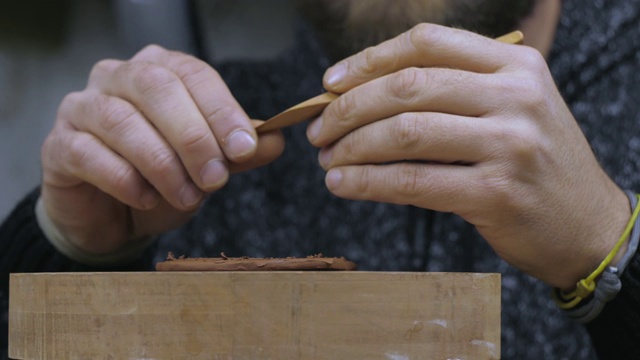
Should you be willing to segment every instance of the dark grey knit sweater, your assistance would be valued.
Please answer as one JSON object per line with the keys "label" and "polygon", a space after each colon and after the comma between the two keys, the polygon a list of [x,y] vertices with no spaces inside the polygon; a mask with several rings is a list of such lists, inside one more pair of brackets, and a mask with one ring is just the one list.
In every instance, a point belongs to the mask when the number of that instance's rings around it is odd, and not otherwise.
{"label": "dark grey knit sweater", "polygon": [[[162,260],[168,251],[191,256],[215,256],[221,252],[233,256],[301,256],[320,252],[330,256],[345,256],[357,263],[362,270],[413,271],[462,271],[502,273],[502,359],[595,359],[592,341],[601,358],[633,358],[640,353],[640,279],[640,257],[636,256],[623,276],[623,290],[598,319],[586,327],[573,322],[557,309],[549,297],[550,289],[500,260],[471,226],[455,216],[404,206],[342,200],[331,195],[324,187],[324,173],[317,164],[317,151],[307,143],[304,125],[285,130],[287,147],[282,157],[269,166],[232,177],[224,189],[212,195],[194,219],[182,228],[167,234],[137,262],[122,269],[149,269],[152,261]],[[606,170],[622,187],[640,191],[640,39],[640,1],[634,0],[565,0],[564,11],[550,65],[561,90]],[[217,67],[251,117],[266,118],[291,105],[320,92],[322,72],[329,65],[320,48],[302,30],[297,47],[277,61],[270,63],[245,63],[223,64]],[[35,223],[33,211],[37,190],[21,203],[0,228],[0,321],[0,345],[6,346],[7,281],[9,272],[88,270],[57,253],[43,238]]]}

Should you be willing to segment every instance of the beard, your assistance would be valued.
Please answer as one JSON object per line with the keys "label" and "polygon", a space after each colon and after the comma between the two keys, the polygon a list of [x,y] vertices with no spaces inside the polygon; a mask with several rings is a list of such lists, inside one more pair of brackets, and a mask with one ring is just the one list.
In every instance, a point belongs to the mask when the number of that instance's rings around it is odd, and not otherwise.
{"label": "beard", "polygon": [[302,15],[309,23],[332,61],[337,61],[372,46],[403,33],[419,23],[426,22],[464,29],[491,37],[496,37],[515,30],[522,20],[531,14],[537,0],[301,0],[298,7]]}

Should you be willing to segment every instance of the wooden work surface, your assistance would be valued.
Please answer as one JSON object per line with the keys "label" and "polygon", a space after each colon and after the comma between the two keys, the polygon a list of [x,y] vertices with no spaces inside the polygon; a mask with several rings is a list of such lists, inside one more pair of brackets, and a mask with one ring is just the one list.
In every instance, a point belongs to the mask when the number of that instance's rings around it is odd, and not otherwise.
{"label": "wooden work surface", "polygon": [[186,272],[12,274],[10,280],[9,355],[18,359],[373,359],[498,359],[500,355],[500,275],[496,274],[353,272]]}

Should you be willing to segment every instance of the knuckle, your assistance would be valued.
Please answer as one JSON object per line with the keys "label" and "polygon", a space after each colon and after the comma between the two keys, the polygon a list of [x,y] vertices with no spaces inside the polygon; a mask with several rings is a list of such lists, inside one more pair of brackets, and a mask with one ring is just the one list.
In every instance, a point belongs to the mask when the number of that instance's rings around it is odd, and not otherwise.
{"label": "knuckle", "polygon": [[493,139],[492,160],[486,163],[490,166],[480,167],[479,177],[471,179],[473,183],[472,188],[482,189],[482,201],[490,201],[492,206],[515,210],[518,203],[522,204],[522,192],[535,180],[548,164],[552,163],[550,146],[542,135],[541,131],[535,124],[522,122],[515,122],[506,126],[496,126],[490,130],[489,137]]}
{"label": "knuckle", "polygon": [[352,162],[356,158],[356,154],[358,151],[358,145],[357,132],[353,132],[339,141],[340,154],[346,162]]}
{"label": "knuckle", "polygon": [[99,122],[100,126],[104,131],[118,135],[124,135],[130,127],[131,122],[141,113],[137,109],[122,102],[102,98],[97,105],[99,109]]}
{"label": "knuckle", "polygon": [[213,141],[211,136],[211,132],[205,127],[201,126],[191,126],[184,130],[180,135],[178,140],[183,150],[188,154],[196,154],[202,151],[202,149],[206,147],[207,144],[211,144]]}
{"label": "knuckle", "polygon": [[533,114],[534,115],[542,111],[547,108],[548,95],[548,91],[543,83],[537,78],[525,73],[518,76],[501,77],[498,81],[496,85],[497,90],[500,94],[504,94],[507,103],[512,104],[503,108],[510,112]]}
{"label": "knuckle", "polygon": [[439,36],[439,27],[432,24],[426,23],[420,23],[412,28],[407,32],[409,41],[415,49],[422,50],[431,48],[432,46],[437,40]]}
{"label": "knuckle", "polygon": [[524,98],[523,100],[529,110],[538,110],[546,108],[547,94],[548,92],[540,81],[535,79],[530,78],[522,81],[520,85],[526,88],[521,93]]}
{"label": "knuckle", "polygon": [[331,105],[336,104],[332,107],[333,111],[333,115],[339,120],[347,122],[349,121],[351,117],[353,112],[357,105],[354,97],[350,93],[346,93],[336,99]]}
{"label": "knuckle", "polygon": [[112,175],[113,187],[116,193],[121,194],[125,194],[130,193],[135,191],[137,186],[136,182],[132,180],[134,180],[137,174],[135,169],[131,166],[119,166],[112,170],[108,172]]}
{"label": "knuckle", "polygon": [[76,172],[81,169],[86,168],[88,164],[92,161],[91,156],[92,150],[96,140],[94,137],[86,136],[74,136],[68,140],[65,161],[68,162],[71,168],[76,170]]}
{"label": "knuckle", "polygon": [[421,173],[418,166],[407,165],[400,168],[400,170],[397,174],[397,182],[399,191],[403,194],[412,196],[420,194],[423,190],[423,183]]}
{"label": "knuckle", "polygon": [[503,157],[510,159],[506,163],[517,164],[517,166],[510,166],[510,171],[516,173],[523,168],[531,170],[537,168],[537,162],[542,160],[541,158],[544,153],[544,145],[539,134],[539,130],[536,127],[524,124],[520,124],[517,126],[502,127],[500,131],[496,134],[496,143],[500,145],[500,151]]}
{"label": "knuckle", "polygon": [[547,92],[542,84],[538,81],[532,80],[528,81],[524,80],[522,85],[526,86],[526,90],[520,95],[525,97],[521,100],[527,111],[535,113],[541,112],[548,108],[547,103]]}
{"label": "knuckle", "polygon": [[371,179],[372,174],[371,170],[369,166],[360,167],[360,171],[358,172],[357,179],[355,183],[355,190],[360,194],[365,196],[365,197],[371,193],[372,177]]}
{"label": "knuckle", "polygon": [[169,51],[163,47],[156,44],[149,44],[140,50],[133,58],[133,59],[142,58],[157,58],[166,54],[168,54]]}
{"label": "knuckle", "polygon": [[522,71],[521,72],[522,75],[518,77],[518,81],[521,82],[521,88],[525,97],[540,100],[547,91],[545,91],[545,81],[550,79],[550,77],[547,62],[540,52],[532,48],[522,47],[518,53],[517,62]]}
{"label": "knuckle", "polygon": [[495,143],[500,144],[500,147],[508,154],[512,154],[526,152],[526,147],[528,142],[525,136],[513,126],[503,126],[498,132],[495,137],[496,141]]}
{"label": "knuckle", "polygon": [[104,72],[110,70],[112,67],[112,61],[108,59],[104,59],[95,63],[92,68],[90,73],[90,77]]}
{"label": "knuckle", "polygon": [[397,120],[393,122],[390,132],[390,137],[397,147],[405,152],[414,150],[421,144],[422,140],[421,134],[422,130],[422,122],[415,113],[404,113],[398,116]]}
{"label": "knuckle", "polygon": [[54,141],[55,143],[54,136],[54,132],[48,134],[41,146],[41,157],[43,158],[47,158],[49,153],[50,153],[50,149],[54,148]]}
{"label": "knuckle", "polygon": [[235,107],[229,104],[223,103],[213,107],[207,112],[204,115],[207,122],[212,125],[219,123],[227,123],[231,121],[236,111]]}
{"label": "knuckle", "polygon": [[519,58],[518,56],[518,61],[524,68],[537,73],[546,72],[547,66],[546,60],[541,53],[537,50],[531,47],[519,47],[518,50]]}
{"label": "knuckle", "polygon": [[79,92],[73,92],[66,95],[62,100],[58,108],[57,115],[59,119],[65,119],[77,113],[78,111],[83,109],[85,102],[85,97],[83,93]]}
{"label": "knuckle", "polygon": [[149,164],[149,171],[152,176],[156,177],[161,178],[174,172],[177,158],[174,152],[164,148],[157,150],[151,154],[151,160]]}
{"label": "knuckle", "polygon": [[47,136],[43,142],[40,149],[40,157],[41,155],[43,169],[46,170],[50,168],[50,163],[52,163],[53,155],[58,153],[56,147],[59,142],[54,134],[55,134],[55,130]]}
{"label": "knuckle", "polygon": [[357,70],[359,74],[366,77],[378,74],[380,72],[382,59],[377,48],[375,47],[368,47],[358,54],[357,61],[358,66]]}
{"label": "knuckle", "polygon": [[500,209],[505,213],[516,214],[521,212],[521,209],[526,208],[529,201],[523,194],[526,189],[526,176],[510,167],[506,166],[499,167],[488,167],[483,169],[473,181],[472,187],[482,189],[483,195],[479,201],[482,201],[484,205],[491,208]]}
{"label": "knuckle", "polygon": [[176,85],[179,81],[177,76],[166,68],[149,63],[145,63],[140,62],[131,64],[132,78],[131,80],[135,89],[143,95],[147,95],[156,93],[160,93]]}
{"label": "knuckle", "polygon": [[389,78],[388,87],[388,92],[393,96],[398,99],[409,102],[415,100],[420,95],[423,86],[426,82],[426,71],[413,67],[399,71]]}
{"label": "knuckle", "polygon": [[91,84],[97,80],[103,78],[107,74],[111,73],[114,69],[118,67],[119,62],[115,60],[109,59],[104,59],[97,62],[92,68],[89,75],[89,83]]}
{"label": "knuckle", "polygon": [[489,170],[489,169],[480,172],[479,175],[472,179],[472,186],[478,189],[482,189],[482,193],[486,195],[483,197],[484,201],[489,201],[502,207],[506,206],[511,203],[511,198],[514,191],[512,191],[511,180],[508,175],[503,172],[502,169],[494,169]]}
{"label": "knuckle", "polygon": [[209,71],[212,74],[217,77],[217,72],[212,68],[204,62],[192,56],[188,55],[181,55],[175,66],[176,72],[182,79],[193,81],[197,83],[203,82],[210,81],[210,77],[206,76]]}

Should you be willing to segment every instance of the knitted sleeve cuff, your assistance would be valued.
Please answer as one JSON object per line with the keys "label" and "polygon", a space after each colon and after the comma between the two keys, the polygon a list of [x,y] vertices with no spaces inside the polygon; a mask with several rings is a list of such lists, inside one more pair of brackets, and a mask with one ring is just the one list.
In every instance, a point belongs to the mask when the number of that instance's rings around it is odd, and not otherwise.
{"label": "knitted sleeve cuff", "polygon": [[36,208],[40,193],[37,187],[18,204],[0,226],[0,274],[7,274],[13,272],[92,271],[143,271],[152,269],[153,257],[156,250],[156,246],[145,244],[148,246],[139,249],[135,254],[127,258],[129,262],[125,261],[125,257],[121,257],[119,262],[104,262],[100,263],[81,261],[60,250],[60,246],[55,246],[40,227],[36,215]]}

